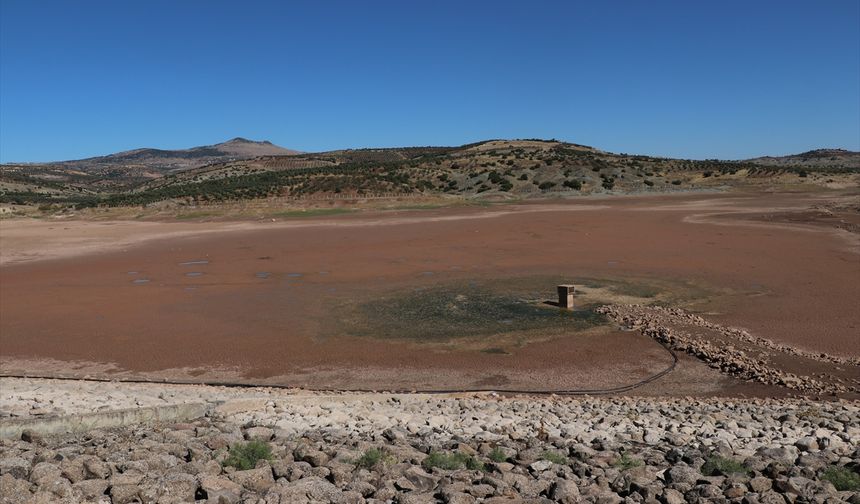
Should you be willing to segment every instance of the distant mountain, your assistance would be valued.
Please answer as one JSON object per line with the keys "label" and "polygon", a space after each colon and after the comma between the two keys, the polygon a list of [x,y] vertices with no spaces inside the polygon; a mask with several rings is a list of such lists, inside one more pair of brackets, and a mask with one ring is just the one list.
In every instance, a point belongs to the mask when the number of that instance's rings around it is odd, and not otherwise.
{"label": "distant mountain", "polygon": [[255,141],[238,137],[222,143],[179,150],[166,150],[151,148],[143,148],[102,156],[84,159],[51,163],[46,164],[80,171],[86,173],[112,172],[118,174],[124,172],[140,174],[148,171],[150,177],[157,177],[165,173],[179,171],[198,167],[213,163],[248,159],[261,156],[293,155],[300,152],[275,145],[268,141]]}
{"label": "distant mountain", "polygon": [[755,158],[746,161],[760,165],[777,166],[807,166],[860,168],[860,152],[850,151],[842,149],[817,149],[798,154],[782,156],[767,156]]}

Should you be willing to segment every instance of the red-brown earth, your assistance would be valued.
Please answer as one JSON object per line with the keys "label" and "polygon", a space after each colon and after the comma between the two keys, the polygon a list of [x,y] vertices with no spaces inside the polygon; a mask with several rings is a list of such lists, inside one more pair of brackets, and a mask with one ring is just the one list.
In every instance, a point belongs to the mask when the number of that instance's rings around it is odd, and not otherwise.
{"label": "red-brown earth", "polygon": [[[708,297],[691,301],[698,312],[714,322],[748,328],[753,334],[804,349],[860,357],[860,261],[856,233],[827,219],[803,218],[813,206],[836,200],[856,201],[856,195],[764,193],[610,198],[417,211],[368,212],[328,218],[268,223],[130,223],[2,221],[0,249],[5,257],[0,272],[0,352],[3,373],[162,378],[191,381],[219,380],[285,384],[315,388],[417,389],[470,388],[546,390],[607,388],[633,383],[667,367],[672,360],[662,347],[638,333],[613,330],[554,334],[521,343],[506,353],[489,353],[456,338],[443,345],[407,338],[378,338],[338,333],[342,306],[415,290],[502,279],[547,279],[546,299],[553,299],[555,283],[590,278],[700,286]],[[641,394],[780,395],[786,391],[737,381],[683,355],[676,371],[636,391]],[[850,222],[858,217],[850,212],[837,217]],[[495,336],[484,336],[483,349]]]}

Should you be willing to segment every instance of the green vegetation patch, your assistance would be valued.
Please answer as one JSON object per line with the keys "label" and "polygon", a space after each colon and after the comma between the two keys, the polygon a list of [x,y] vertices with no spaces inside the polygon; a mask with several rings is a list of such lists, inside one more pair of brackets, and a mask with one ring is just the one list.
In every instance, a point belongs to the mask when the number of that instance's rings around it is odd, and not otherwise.
{"label": "green vegetation patch", "polygon": [[538,329],[557,328],[584,330],[607,323],[606,317],[595,312],[596,305],[584,306],[576,311],[561,310],[546,303],[554,293],[554,284],[550,284],[543,296],[534,292],[510,292],[490,286],[465,285],[461,284],[408,292],[365,302],[357,307],[357,315],[349,319],[348,333],[358,336],[372,336],[380,338],[398,338],[437,342],[450,339]]}
{"label": "green vegetation patch", "polygon": [[703,475],[708,476],[714,476],[746,473],[748,470],[743,464],[735,460],[717,456],[710,456],[700,470]]}
{"label": "green vegetation patch", "polygon": [[272,455],[271,448],[267,443],[257,440],[253,440],[246,443],[237,443],[231,447],[227,458],[223,461],[222,465],[234,467],[238,470],[247,470],[255,468],[258,461],[263,460],[272,460]]}
{"label": "green vegetation patch", "polygon": [[643,461],[631,457],[626,453],[622,453],[621,456],[612,463],[612,466],[622,471],[627,470],[644,465]]}
{"label": "green vegetation patch", "polygon": [[487,457],[493,462],[500,463],[507,461],[507,457],[504,451],[498,447],[494,447]]}
{"label": "green vegetation patch", "polygon": [[376,448],[370,448],[363,453],[362,456],[355,460],[354,463],[356,467],[368,469],[369,470],[381,464],[386,464],[393,463],[394,457],[383,450]]}
{"label": "green vegetation patch", "polygon": [[583,332],[609,330],[611,325],[606,317],[596,312],[598,306],[617,303],[661,304],[680,306],[703,302],[716,293],[709,288],[679,281],[638,278],[575,278],[573,282],[577,288],[574,310],[559,309],[555,304],[557,298],[556,285],[570,283],[570,279],[540,275],[500,279],[458,280],[429,284],[437,277],[427,271],[420,282],[425,288],[392,291],[355,298],[341,298],[330,305],[329,310],[338,315],[324,321],[329,334],[404,340],[434,345],[465,345],[482,353],[504,355],[530,342]]}
{"label": "green vegetation patch", "polygon": [[833,466],[824,470],[821,475],[821,479],[828,481],[833,484],[838,491],[860,491],[860,474],[857,473],[846,467],[837,466]]}
{"label": "green vegetation patch", "polygon": [[546,451],[541,455],[541,459],[551,462],[558,465],[566,465],[570,462],[567,457],[557,452],[553,451]]}
{"label": "green vegetation patch", "polygon": [[472,456],[457,452],[452,453],[436,452],[431,452],[422,462],[422,466],[429,471],[435,468],[446,470],[455,470],[465,468],[471,470],[477,470],[482,471],[485,469],[484,464]]}

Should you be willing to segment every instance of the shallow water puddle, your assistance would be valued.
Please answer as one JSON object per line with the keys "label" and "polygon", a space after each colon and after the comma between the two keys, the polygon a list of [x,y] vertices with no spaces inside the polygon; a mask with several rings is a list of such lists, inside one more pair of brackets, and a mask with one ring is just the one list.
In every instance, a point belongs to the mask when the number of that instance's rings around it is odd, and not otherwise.
{"label": "shallow water puddle", "polygon": [[303,273],[293,272],[294,273],[289,273],[285,276],[295,278],[302,277],[303,275]]}
{"label": "shallow water puddle", "polygon": [[195,271],[193,272],[189,272],[185,273],[185,276],[190,277],[198,277],[204,275],[204,273],[203,272],[199,272]]}
{"label": "shallow water puddle", "polygon": [[136,279],[131,282],[134,284],[139,285],[148,283],[151,281],[148,279],[143,278],[139,279]]}
{"label": "shallow water puddle", "polygon": [[268,279],[271,275],[271,273],[269,272],[257,272],[256,274],[255,272],[255,277],[263,279]]}

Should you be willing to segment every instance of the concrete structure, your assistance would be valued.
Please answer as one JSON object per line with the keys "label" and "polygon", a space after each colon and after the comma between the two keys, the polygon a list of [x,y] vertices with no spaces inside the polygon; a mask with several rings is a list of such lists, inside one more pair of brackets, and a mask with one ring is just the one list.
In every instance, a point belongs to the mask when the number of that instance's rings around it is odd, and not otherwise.
{"label": "concrete structure", "polygon": [[574,285],[570,284],[563,285],[557,285],[558,297],[558,303],[559,307],[567,309],[573,309],[574,305],[574,301],[573,300],[575,289]]}
{"label": "concrete structure", "polygon": [[0,438],[9,439],[19,439],[23,431],[27,430],[42,436],[83,433],[95,429],[102,429],[141,424],[150,425],[165,422],[174,423],[188,421],[205,416],[207,412],[207,406],[202,403],[183,403],[183,404],[116,410],[103,412],[39,418],[13,419],[0,421]]}

